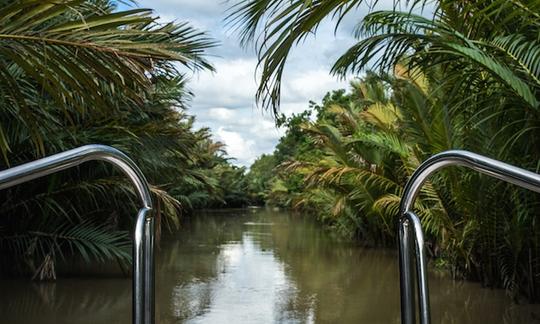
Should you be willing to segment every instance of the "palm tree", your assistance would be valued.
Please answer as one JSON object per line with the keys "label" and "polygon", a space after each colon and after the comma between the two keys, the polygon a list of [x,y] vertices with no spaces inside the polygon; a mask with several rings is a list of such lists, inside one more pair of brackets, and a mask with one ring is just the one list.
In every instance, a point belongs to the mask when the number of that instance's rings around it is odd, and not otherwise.
{"label": "palm tree", "polygon": [[[209,137],[207,130],[193,131],[193,118],[184,114],[185,103],[190,95],[186,88],[181,66],[193,70],[212,69],[203,52],[215,43],[185,23],[160,24],[149,9],[116,11],[112,1],[29,1],[3,1],[0,13],[0,146],[3,156],[1,166],[5,168],[78,146],[97,142],[117,147],[133,157],[153,184],[152,191],[156,198],[158,223],[166,228],[177,228],[180,211],[189,208],[179,193],[171,194],[179,183],[188,184],[185,189],[209,190],[212,186],[198,168],[199,143]],[[56,278],[57,264],[91,260],[131,262],[129,233],[124,229],[131,228],[133,199],[130,186],[108,166],[93,164],[3,191],[0,218],[0,262],[4,271],[22,271],[40,279]]]}
{"label": "palm tree", "polygon": [[[361,82],[354,82],[349,100],[345,105],[328,102],[320,109],[318,120],[307,125],[304,130],[326,151],[324,158],[304,163],[298,162],[291,164],[296,168],[306,168],[310,172],[305,172],[308,188],[314,188],[315,197],[319,197],[321,188],[329,189],[336,196],[328,215],[335,219],[343,218],[345,222],[354,221],[346,225],[340,224],[342,228],[356,228],[355,233],[367,242],[394,242],[394,227],[403,183],[425,157],[454,141],[452,137],[437,135],[452,133],[447,131],[445,121],[437,111],[439,107],[436,93],[430,90],[430,86],[421,74],[415,73],[415,77],[401,69],[402,75],[382,78],[370,73]],[[427,232],[436,236],[449,223],[448,214],[435,188],[429,182],[422,193],[418,206]],[[423,122],[427,127],[418,128]],[[328,204],[324,198],[322,205]],[[310,201],[309,191],[307,201]]]}
{"label": "palm tree", "polygon": [[[394,106],[399,107],[403,118],[399,127],[407,126],[408,138],[384,131],[385,123],[380,124],[379,118],[394,118],[385,104],[362,111],[362,116],[354,115],[349,119],[357,124],[360,119],[372,125],[375,134],[368,133],[350,143],[349,134],[322,124],[317,130],[325,146],[333,149],[334,160],[342,167],[350,167],[351,157],[345,148],[364,145],[357,153],[367,162],[371,156],[387,163],[387,155],[380,156],[381,151],[398,155],[403,169],[407,170],[431,154],[450,148],[470,149],[533,170],[538,170],[540,140],[538,106],[540,91],[539,3],[535,1],[505,1],[501,0],[461,1],[438,0],[434,4],[433,16],[428,18],[411,12],[429,3],[425,1],[412,1],[408,11],[370,11],[357,27],[354,34],[358,41],[336,61],[331,71],[342,78],[348,73],[360,73],[368,68],[391,74],[402,64],[408,72],[426,77],[430,84],[429,101],[417,91],[397,89]],[[438,196],[443,204],[437,209],[445,210],[467,240],[448,243],[462,250],[461,256],[447,255],[447,260],[471,276],[483,279],[486,284],[503,285],[515,293],[519,291],[532,299],[537,298],[540,246],[535,242],[539,228],[534,219],[538,204],[538,198],[506,186],[474,176],[455,173],[441,178]],[[258,50],[261,78],[257,98],[264,108],[278,109],[281,79],[289,52],[296,44],[313,33],[324,19],[334,18],[337,26],[346,15],[358,13],[362,1],[326,0],[307,1],[245,0],[234,6],[228,20],[238,28],[243,45],[254,42]],[[353,187],[345,187],[345,196],[359,190],[358,183]],[[423,218],[424,225],[436,229],[440,226],[430,226],[426,213]],[[406,179],[406,172],[394,180],[402,184]],[[442,220],[445,228],[451,228],[443,216],[432,218]],[[369,197],[360,199],[364,205],[370,205]],[[392,201],[385,206],[395,206],[397,196]],[[478,195],[478,188],[483,188],[484,195]],[[374,145],[379,156],[371,153]],[[427,105],[421,110],[419,103]]]}
{"label": "palm tree", "polygon": [[[540,55],[537,35],[539,25],[538,4],[533,1],[508,2],[500,0],[466,1],[460,2],[441,0],[435,2],[433,20],[410,13],[413,9],[425,6],[429,2],[416,0],[407,3],[411,10],[407,12],[389,11],[377,11],[369,13],[354,32],[359,41],[338,59],[332,70],[336,74],[343,76],[349,71],[358,72],[370,65],[387,71],[404,58],[413,57],[408,62],[412,65],[433,66],[450,64],[452,71],[461,71],[459,78],[484,86],[483,91],[498,84],[503,84],[490,92],[503,91],[515,101],[536,107],[538,103],[535,96],[538,86],[538,74],[540,70]],[[259,53],[259,63],[262,67],[261,80],[257,95],[263,106],[278,109],[281,79],[288,54],[294,46],[314,32],[324,19],[334,18],[337,28],[344,17],[359,11],[363,1],[325,0],[302,0],[291,1],[275,0],[245,0],[231,7],[232,12],[228,17],[229,22],[239,30],[241,42],[244,46],[254,41]],[[478,80],[482,73],[486,74],[489,80]],[[404,2],[395,0],[396,6]]]}
{"label": "palm tree", "polygon": [[[106,113],[118,108],[121,102],[136,107],[144,103],[145,95],[152,87],[152,75],[176,73],[173,61],[193,69],[212,69],[202,55],[205,49],[214,44],[205,35],[186,24],[159,24],[148,9],[137,9],[115,12],[114,7],[109,1],[86,2],[65,0],[52,2],[37,1],[7,1],[0,11],[0,93],[6,120],[19,120],[32,140],[36,156],[54,151],[43,143],[46,127],[40,121],[44,118],[55,119],[62,118],[73,125],[77,122],[73,112],[83,115],[90,112]],[[5,161],[9,163],[11,149],[8,132],[20,130],[1,126],[0,131],[0,145]],[[46,108],[47,103],[63,110],[61,116],[53,116]]]}

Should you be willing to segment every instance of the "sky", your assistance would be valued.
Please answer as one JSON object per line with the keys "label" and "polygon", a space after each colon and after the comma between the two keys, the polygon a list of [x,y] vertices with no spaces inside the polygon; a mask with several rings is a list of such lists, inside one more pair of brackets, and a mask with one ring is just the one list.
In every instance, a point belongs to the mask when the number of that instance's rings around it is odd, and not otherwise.
{"label": "sky", "polygon": [[[257,61],[254,48],[241,48],[236,33],[223,21],[232,2],[219,0],[139,0],[138,6],[144,8],[152,8],[162,21],[190,22],[192,26],[208,33],[209,36],[219,42],[218,46],[208,51],[209,59],[216,69],[216,72],[198,72],[190,74],[189,88],[195,95],[190,105],[189,113],[196,116],[196,127],[210,127],[214,139],[224,143],[229,156],[236,159],[231,161],[236,165],[249,167],[260,154],[272,152],[284,130],[276,128],[271,112],[264,112],[255,102],[257,79],[255,72]],[[328,73],[333,63],[348,47],[354,44],[353,31],[354,26],[367,11],[367,7],[362,7],[359,11],[345,19],[335,34],[333,21],[326,21],[318,28],[317,33],[293,50],[288,60],[282,82],[282,93],[280,111],[289,116],[293,113],[299,113],[309,108],[309,100],[320,102],[324,95],[329,91],[348,87],[348,80],[339,80]],[[379,1],[377,8],[391,9],[392,0]]]}

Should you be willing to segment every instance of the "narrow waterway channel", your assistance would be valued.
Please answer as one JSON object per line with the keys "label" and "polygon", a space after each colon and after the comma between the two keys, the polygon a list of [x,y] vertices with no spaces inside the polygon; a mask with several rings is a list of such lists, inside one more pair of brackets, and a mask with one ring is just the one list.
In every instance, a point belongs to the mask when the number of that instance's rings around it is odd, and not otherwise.
{"label": "narrow waterway channel", "polygon": [[[184,226],[180,232],[163,238],[157,261],[156,293],[157,323],[399,323],[399,300],[397,260],[395,251],[363,248],[337,240],[310,218],[264,209],[202,212]],[[22,280],[0,280],[0,323],[130,323],[131,283],[129,279],[119,278],[80,279],[68,278],[53,283],[37,284]],[[540,305],[514,305],[501,290],[482,289],[479,284],[467,282],[455,282],[433,273],[430,281],[434,323],[540,323]]]}

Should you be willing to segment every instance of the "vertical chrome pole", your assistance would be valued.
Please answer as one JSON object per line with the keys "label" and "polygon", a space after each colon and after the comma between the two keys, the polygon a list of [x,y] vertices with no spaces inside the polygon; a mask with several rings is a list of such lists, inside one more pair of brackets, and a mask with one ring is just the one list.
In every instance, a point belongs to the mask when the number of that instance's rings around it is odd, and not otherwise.
{"label": "vertical chrome pole", "polygon": [[143,320],[145,317],[145,301],[144,297],[146,296],[144,283],[146,279],[144,275],[145,271],[145,246],[144,241],[147,208],[141,208],[137,216],[133,237],[133,258],[132,301],[133,305],[132,310],[132,320],[134,324],[146,324]]}
{"label": "vertical chrome pole", "polygon": [[[411,234],[414,235],[416,262],[416,275],[418,294],[420,321],[423,324],[428,324],[431,322],[430,313],[430,308],[428,284],[428,279],[424,237],[420,220],[417,215],[409,211],[405,215],[405,217],[408,221],[410,227]],[[414,310],[414,307],[410,308]]]}
{"label": "vertical chrome pole", "polygon": [[413,292],[413,280],[411,250],[411,233],[409,227],[409,221],[405,218],[400,218],[399,223],[398,237],[399,243],[399,259],[400,281],[400,292],[401,314],[401,324],[413,324],[415,321],[415,317],[414,308],[415,300]]}
{"label": "vertical chrome pole", "polygon": [[154,263],[155,265],[154,246],[155,220],[153,216],[152,218],[146,218],[145,225],[144,247],[145,253],[145,285],[145,324],[153,324],[155,319],[155,305],[154,301],[155,291],[155,282]]}

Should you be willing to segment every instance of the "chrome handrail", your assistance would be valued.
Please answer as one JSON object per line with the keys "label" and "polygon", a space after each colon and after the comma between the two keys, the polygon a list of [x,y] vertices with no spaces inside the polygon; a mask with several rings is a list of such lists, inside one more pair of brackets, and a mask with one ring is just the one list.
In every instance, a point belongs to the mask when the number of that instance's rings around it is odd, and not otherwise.
{"label": "chrome handrail", "polygon": [[154,324],[154,217],[151,212],[153,205],[148,183],[141,171],[131,159],[119,150],[109,146],[93,144],[80,147],[4,170],[0,171],[0,190],[60,171],[76,166],[88,161],[97,160],[109,162],[124,172],[132,182],[139,197],[142,205],[138,212],[133,237],[133,264],[132,319],[134,324]]}
{"label": "chrome handrail", "polygon": [[413,293],[414,279],[412,272],[413,264],[411,258],[411,240],[415,241],[416,259],[416,268],[418,280],[418,293],[420,320],[421,324],[427,324],[431,323],[426,260],[421,223],[419,217],[412,212],[415,200],[420,191],[422,186],[430,175],[447,166],[464,166],[482,173],[519,186],[540,193],[540,175],[475,153],[459,150],[450,150],[430,157],[418,167],[406,184],[400,205],[398,233],[399,243],[400,289],[401,309],[401,320],[403,324],[412,324],[416,321],[415,304],[415,297]]}

